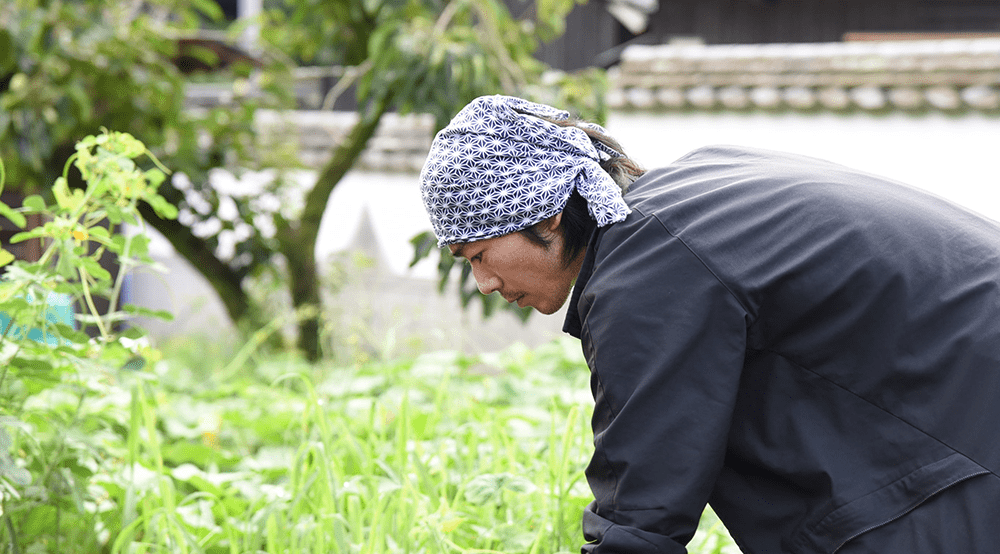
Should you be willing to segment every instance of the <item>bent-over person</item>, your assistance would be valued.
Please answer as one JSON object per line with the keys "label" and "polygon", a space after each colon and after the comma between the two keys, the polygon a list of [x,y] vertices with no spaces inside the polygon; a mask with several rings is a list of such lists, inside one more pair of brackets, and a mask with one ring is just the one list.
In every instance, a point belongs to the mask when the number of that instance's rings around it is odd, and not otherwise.
{"label": "bent-over person", "polygon": [[551,315],[570,300],[563,330],[579,339],[592,376],[594,452],[586,473],[595,498],[583,513],[584,552],[599,554],[683,553],[706,504],[711,504],[743,552],[757,554],[1000,553],[1000,224],[960,206],[900,183],[818,159],[733,145],[701,148],[661,168],[644,172],[601,127],[571,119],[566,111],[512,97],[492,96],[474,100],[437,134],[421,176],[422,197],[440,245],[468,261],[481,291]]}

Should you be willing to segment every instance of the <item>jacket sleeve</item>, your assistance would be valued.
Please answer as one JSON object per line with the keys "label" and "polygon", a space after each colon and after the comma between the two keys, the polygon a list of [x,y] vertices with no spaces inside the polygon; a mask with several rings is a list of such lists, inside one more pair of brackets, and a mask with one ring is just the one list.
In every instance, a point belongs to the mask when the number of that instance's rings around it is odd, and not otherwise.
{"label": "jacket sleeve", "polygon": [[745,352],[747,322],[745,310],[730,291],[680,239],[669,233],[655,217],[638,217],[608,228],[598,245],[594,271],[583,287],[579,304],[584,354],[592,372],[591,385],[595,400],[593,423],[596,449],[586,474],[596,499],[584,512],[585,553],[600,554],[683,553],[694,533],[722,465]]}

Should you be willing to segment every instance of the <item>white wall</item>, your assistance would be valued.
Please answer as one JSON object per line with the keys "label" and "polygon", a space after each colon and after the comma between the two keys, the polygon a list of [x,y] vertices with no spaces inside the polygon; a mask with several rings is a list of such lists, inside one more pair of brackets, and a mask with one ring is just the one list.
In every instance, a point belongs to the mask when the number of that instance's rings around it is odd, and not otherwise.
{"label": "white wall", "polygon": [[[898,114],[880,117],[866,115],[732,114],[614,114],[610,117],[607,130],[620,140],[630,155],[649,168],[664,165],[698,147],[710,144],[737,144],[789,151],[830,160],[919,186],[1000,221],[1000,119],[976,115],[954,117],[937,114],[917,117]],[[459,316],[456,299],[437,299],[429,285],[437,271],[429,261],[412,270],[407,267],[412,255],[409,238],[430,227],[420,201],[416,175],[351,172],[336,189],[323,220],[316,255],[321,261],[352,244],[364,209],[369,211],[377,245],[384,257],[389,275],[414,278],[414,287],[400,287],[396,281],[391,290],[365,290],[363,312],[377,303],[386,312],[380,319],[405,332],[429,331],[426,344],[444,348],[450,341],[469,350],[501,348],[514,340],[536,345],[560,335],[564,310],[553,316],[533,315],[530,327],[522,327],[510,317],[483,323],[476,315]],[[137,276],[132,283],[133,301],[177,312],[178,319],[171,325],[152,324],[157,335],[191,332],[229,333],[221,305],[195,271],[172,253],[161,237],[154,254],[172,269],[167,276]]]}
{"label": "white wall", "polygon": [[[371,254],[377,248],[385,267],[374,270],[356,270],[350,286],[333,299],[331,306],[340,316],[340,324],[349,331],[359,325],[370,327],[370,340],[380,341],[391,332],[402,353],[410,343],[436,349],[457,349],[467,352],[497,351],[517,341],[533,347],[560,337],[565,308],[549,317],[534,313],[525,326],[513,314],[499,313],[488,319],[481,318],[481,307],[477,303],[463,311],[452,285],[443,297],[436,292],[436,253],[413,269],[408,267],[414,253],[409,241],[415,235],[431,228],[420,199],[416,174],[350,172],[335,190],[322,220],[316,252],[321,272],[338,252],[358,246],[357,235],[363,214],[367,209],[374,237],[366,237],[361,246]],[[223,338],[234,334],[221,302],[198,272],[175,253],[166,239],[152,232],[151,256],[167,270],[162,274],[147,271],[131,276],[126,295],[130,302],[155,309],[172,311],[175,321],[143,320],[139,323],[156,338],[163,339],[192,333]],[[315,173],[300,174],[301,184],[310,185]]]}
{"label": "white wall", "polygon": [[661,114],[633,114],[615,113],[609,119],[607,128],[623,145],[629,155],[649,169],[665,165],[701,145],[730,144],[782,150],[821,158],[881,175],[926,189],[1000,221],[1000,118],[980,115],[950,116],[939,113],[921,116],[894,114],[884,116],[819,114],[805,115],[792,113],[779,115],[719,113]]}
{"label": "white wall", "polygon": [[[426,260],[412,270],[408,267],[414,253],[408,241],[417,234],[431,228],[421,202],[417,175],[408,173],[372,173],[352,172],[347,174],[334,191],[322,221],[316,251],[318,259],[323,260],[333,253],[348,247],[354,237],[363,212],[367,207],[378,241],[378,245],[394,274],[428,278],[436,277],[436,260]],[[314,179],[315,175],[304,178]]]}

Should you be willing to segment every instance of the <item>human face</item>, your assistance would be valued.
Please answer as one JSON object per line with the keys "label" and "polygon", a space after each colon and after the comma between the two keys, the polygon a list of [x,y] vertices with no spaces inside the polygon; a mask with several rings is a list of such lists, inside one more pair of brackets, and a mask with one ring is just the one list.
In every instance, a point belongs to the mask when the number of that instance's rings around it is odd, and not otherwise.
{"label": "human face", "polygon": [[565,264],[562,255],[563,242],[561,233],[556,232],[561,214],[543,222],[541,232],[549,232],[553,239],[548,247],[534,243],[519,232],[512,233],[498,237],[449,246],[453,256],[464,258],[471,264],[474,277],[482,294],[498,292],[509,302],[516,302],[520,307],[531,306],[543,314],[553,314],[564,304],[579,272],[582,260],[582,254],[569,264]]}

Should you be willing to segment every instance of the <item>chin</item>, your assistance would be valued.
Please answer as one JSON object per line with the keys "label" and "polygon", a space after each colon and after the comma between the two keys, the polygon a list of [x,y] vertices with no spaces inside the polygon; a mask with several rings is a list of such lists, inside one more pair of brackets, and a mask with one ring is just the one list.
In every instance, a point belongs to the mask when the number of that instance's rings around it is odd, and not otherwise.
{"label": "chin", "polygon": [[550,315],[558,311],[559,307],[554,308],[548,307],[532,307],[537,311],[542,314],[546,315]]}
{"label": "chin", "polygon": [[558,311],[564,305],[566,301],[566,297],[562,297],[561,301],[557,301],[547,302],[539,306],[532,306],[535,310],[542,314],[546,315],[550,315]]}

